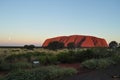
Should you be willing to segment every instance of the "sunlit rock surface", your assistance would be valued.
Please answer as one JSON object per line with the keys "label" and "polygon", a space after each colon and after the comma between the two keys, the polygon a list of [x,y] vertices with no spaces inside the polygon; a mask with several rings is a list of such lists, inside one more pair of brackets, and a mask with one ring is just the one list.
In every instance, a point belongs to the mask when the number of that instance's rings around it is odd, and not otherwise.
{"label": "sunlit rock surface", "polygon": [[76,35],[71,35],[73,36],[61,36],[52,38],[46,39],[42,46],[43,47],[47,47],[50,42],[56,41],[63,42],[65,47],[67,47],[67,44],[73,42],[75,45],[75,47],[108,47],[106,40],[104,39],[92,36]]}

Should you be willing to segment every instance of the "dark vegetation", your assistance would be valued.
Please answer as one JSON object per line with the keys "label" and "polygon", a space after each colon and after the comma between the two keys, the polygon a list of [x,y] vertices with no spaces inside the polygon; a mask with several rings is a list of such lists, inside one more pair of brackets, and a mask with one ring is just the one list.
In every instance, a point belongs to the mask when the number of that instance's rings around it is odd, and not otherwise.
{"label": "dark vegetation", "polygon": [[[75,69],[71,68],[63,68],[56,66],[57,64],[64,63],[81,63],[82,67],[89,69],[103,69],[108,67],[112,65],[120,64],[120,49],[118,44],[117,47],[111,47],[113,46],[117,46],[112,44],[116,44],[112,42],[108,45],[111,45],[110,48],[78,48],[74,48],[74,44],[73,43],[69,43],[68,47],[70,48],[66,49],[60,50],[57,49],[62,49],[64,45],[63,43],[53,42],[52,44],[51,42],[48,48],[51,50],[45,49],[43,49],[44,51],[41,50],[40,52],[36,51],[35,52],[35,48],[31,49],[32,48],[28,49],[26,47],[22,50],[26,52],[19,51],[22,49],[16,51],[13,49],[14,50],[9,50],[9,52],[7,50],[3,51],[4,53],[5,54],[0,54],[0,72],[7,72],[7,74],[6,74],[0,78],[0,80],[64,80],[66,76],[67,77],[73,75],[77,72]],[[38,63],[34,63],[34,61],[40,62]],[[9,53],[11,53],[10,54],[6,54]],[[25,50],[27,49],[28,51]],[[54,50],[56,51],[51,51]],[[17,53],[20,52],[22,53]],[[57,46],[59,47],[56,47]]]}
{"label": "dark vegetation", "polygon": [[9,73],[6,77],[6,78],[2,80],[57,80],[55,79],[60,80],[65,80],[63,79],[67,76],[70,76],[76,73],[76,70],[75,70],[71,68],[62,68],[54,66],[50,66],[46,67],[42,67],[37,69],[27,70],[20,70],[16,72]]}
{"label": "dark vegetation", "polygon": [[24,45],[25,50],[26,49],[32,50],[36,47],[33,45]]}
{"label": "dark vegetation", "polygon": [[109,44],[110,49],[111,48],[113,48],[116,49],[114,48],[120,47],[118,43],[115,41],[111,41]]}
{"label": "dark vegetation", "polygon": [[67,46],[68,49],[75,49],[75,45],[74,42],[70,42],[72,43],[68,43]]}
{"label": "dark vegetation", "polygon": [[[57,50],[65,48],[64,45],[64,43],[62,42],[56,41],[52,41],[54,42],[50,42],[46,48],[50,50]],[[67,44],[67,48],[70,49],[75,49],[76,48],[74,42],[71,42]]]}
{"label": "dark vegetation", "polygon": [[64,48],[64,43],[56,41],[52,41],[54,42],[50,42],[47,47],[47,49],[53,50],[62,49]]}

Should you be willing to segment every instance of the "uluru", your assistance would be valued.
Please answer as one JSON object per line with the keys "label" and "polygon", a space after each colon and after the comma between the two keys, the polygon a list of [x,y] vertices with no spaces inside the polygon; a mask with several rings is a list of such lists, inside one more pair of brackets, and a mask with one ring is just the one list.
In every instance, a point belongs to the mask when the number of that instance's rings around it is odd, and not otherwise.
{"label": "uluru", "polygon": [[105,39],[92,36],[80,35],[72,35],[70,36],[60,36],[52,38],[46,39],[43,44],[42,47],[47,47],[50,42],[56,41],[64,43],[64,47],[68,47],[66,46],[70,43],[74,43],[75,47],[108,47],[108,45]]}

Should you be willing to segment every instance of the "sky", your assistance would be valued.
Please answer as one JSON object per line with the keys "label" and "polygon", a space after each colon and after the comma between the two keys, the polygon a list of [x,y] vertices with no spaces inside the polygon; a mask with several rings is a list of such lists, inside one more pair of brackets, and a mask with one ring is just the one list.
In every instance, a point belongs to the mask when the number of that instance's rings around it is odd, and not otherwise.
{"label": "sky", "polygon": [[0,0],[0,46],[22,46],[26,44],[33,44],[37,46],[38,46],[42,45],[44,41],[48,38],[50,38],[58,36],[80,35],[87,35],[94,36],[106,39],[107,43],[114,40],[120,43],[120,0]]}

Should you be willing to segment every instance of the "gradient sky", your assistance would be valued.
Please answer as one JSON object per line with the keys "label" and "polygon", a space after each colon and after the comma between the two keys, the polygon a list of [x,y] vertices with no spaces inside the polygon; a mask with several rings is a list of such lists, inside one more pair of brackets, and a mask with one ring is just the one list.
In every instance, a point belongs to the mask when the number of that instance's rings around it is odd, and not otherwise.
{"label": "gradient sky", "polygon": [[106,39],[108,43],[113,40],[120,42],[120,0],[0,0],[0,46],[12,45],[14,46],[19,45],[32,44],[37,45],[37,46],[42,44],[43,43],[45,39],[58,36],[65,36],[78,34],[79,35],[89,35],[104,38]]}

